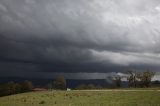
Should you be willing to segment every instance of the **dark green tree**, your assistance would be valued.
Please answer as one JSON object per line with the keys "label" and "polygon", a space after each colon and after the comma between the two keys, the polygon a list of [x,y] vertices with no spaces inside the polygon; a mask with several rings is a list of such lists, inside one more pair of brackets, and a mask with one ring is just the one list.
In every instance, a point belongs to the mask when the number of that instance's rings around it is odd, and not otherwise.
{"label": "dark green tree", "polygon": [[66,81],[64,77],[62,76],[58,76],[53,83],[54,84],[54,88],[57,89],[62,90],[66,90]]}
{"label": "dark green tree", "polygon": [[25,80],[22,84],[21,82],[21,91],[23,92],[27,92],[32,90],[33,89],[33,85],[32,82],[26,80],[26,82]]}
{"label": "dark green tree", "polygon": [[14,94],[20,93],[21,91],[21,86],[17,83],[15,83],[12,81],[5,84],[2,84],[0,87],[0,96],[4,96]]}
{"label": "dark green tree", "polygon": [[13,86],[14,82],[8,82],[8,83],[1,85],[0,90],[0,96],[10,95],[13,94],[13,93],[15,89],[13,89],[14,84]]}
{"label": "dark green tree", "polygon": [[31,91],[33,87],[32,83],[28,81],[23,82],[22,84],[16,83],[12,81],[10,82],[9,82],[5,84],[0,85],[0,96],[4,96],[13,94],[17,94],[18,93]]}

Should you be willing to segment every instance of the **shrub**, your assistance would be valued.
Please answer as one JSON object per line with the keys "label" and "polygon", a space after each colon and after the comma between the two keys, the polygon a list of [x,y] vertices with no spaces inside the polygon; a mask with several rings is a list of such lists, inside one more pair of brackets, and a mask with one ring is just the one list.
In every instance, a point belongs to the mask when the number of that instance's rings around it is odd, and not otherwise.
{"label": "shrub", "polygon": [[40,104],[45,104],[45,101],[41,101],[41,102],[38,103]]}

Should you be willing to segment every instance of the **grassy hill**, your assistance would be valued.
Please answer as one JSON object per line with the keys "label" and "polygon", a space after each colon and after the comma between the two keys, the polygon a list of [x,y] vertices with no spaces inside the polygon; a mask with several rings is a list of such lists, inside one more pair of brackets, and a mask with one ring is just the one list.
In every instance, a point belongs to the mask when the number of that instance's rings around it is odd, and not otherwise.
{"label": "grassy hill", "polygon": [[26,93],[14,95],[10,96],[0,97],[0,106],[160,106],[160,91],[156,90],[133,90],[135,91],[129,90],[130,91],[124,90],[113,90],[115,91],[109,90],[111,91],[52,91],[34,92]]}

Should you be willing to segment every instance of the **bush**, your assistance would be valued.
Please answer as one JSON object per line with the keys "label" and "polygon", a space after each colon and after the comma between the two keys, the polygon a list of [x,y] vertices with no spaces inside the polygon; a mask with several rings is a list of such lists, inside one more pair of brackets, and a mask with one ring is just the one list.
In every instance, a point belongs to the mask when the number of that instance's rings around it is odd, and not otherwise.
{"label": "bush", "polygon": [[41,101],[41,102],[38,103],[40,104],[45,104],[45,101]]}
{"label": "bush", "polygon": [[75,89],[79,90],[92,89],[103,89],[103,87],[99,85],[97,86],[93,85],[95,84],[91,84],[85,85],[87,84],[80,84],[82,85],[78,85]]}

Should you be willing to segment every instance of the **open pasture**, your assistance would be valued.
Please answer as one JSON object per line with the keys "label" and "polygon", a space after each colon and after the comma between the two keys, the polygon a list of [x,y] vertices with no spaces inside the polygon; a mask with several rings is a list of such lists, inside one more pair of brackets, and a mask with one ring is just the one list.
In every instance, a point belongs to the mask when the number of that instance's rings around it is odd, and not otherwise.
{"label": "open pasture", "polygon": [[113,90],[107,91],[108,90],[104,91],[52,91],[34,92],[26,93],[14,95],[10,96],[0,97],[0,106],[160,106],[160,91],[156,90],[133,90],[135,91],[129,90],[117,90],[111,91]]}

